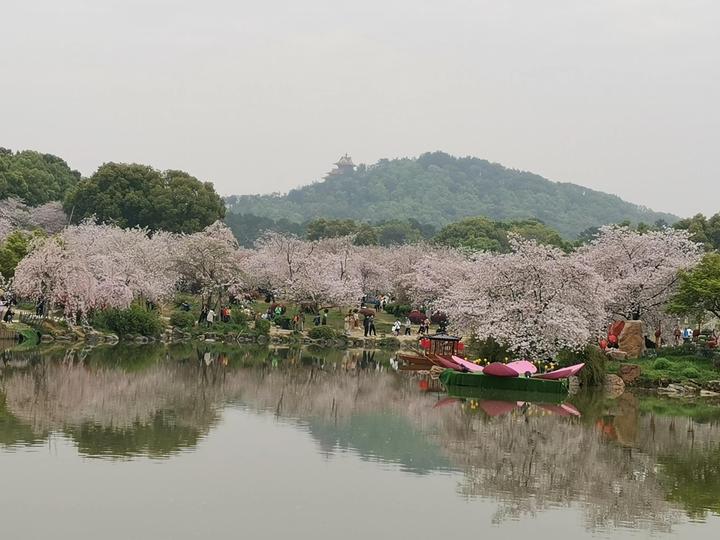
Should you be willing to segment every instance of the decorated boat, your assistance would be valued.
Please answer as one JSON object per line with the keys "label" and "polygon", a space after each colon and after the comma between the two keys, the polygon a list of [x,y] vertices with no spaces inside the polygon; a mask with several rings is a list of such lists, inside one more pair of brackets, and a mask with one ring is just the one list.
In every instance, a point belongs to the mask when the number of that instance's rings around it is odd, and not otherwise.
{"label": "decorated boat", "polygon": [[484,396],[489,396],[527,400],[531,398],[528,394],[537,394],[543,398],[538,401],[562,401],[568,393],[569,384],[568,379],[548,380],[534,377],[518,376],[500,376],[488,375],[483,372],[463,372],[451,369],[446,369],[440,375],[440,380],[446,387],[450,396],[463,397],[478,397],[477,391],[482,389]]}

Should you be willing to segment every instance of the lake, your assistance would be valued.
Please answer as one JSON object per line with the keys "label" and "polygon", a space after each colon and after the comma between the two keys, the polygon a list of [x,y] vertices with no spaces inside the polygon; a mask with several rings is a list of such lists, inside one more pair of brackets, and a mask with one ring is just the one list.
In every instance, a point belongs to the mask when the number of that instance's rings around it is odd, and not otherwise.
{"label": "lake", "polygon": [[164,347],[160,345],[102,347],[90,350],[56,348],[0,352],[0,534],[8,539],[134,539],[295,538],[299,539],[438,538],[629,538],[716,538],[720,523],[720,406],[707,402],[678,401],[628,393],[613,398],[597,393],[580,393],[569,400],[570,407],[449,399],[441,392],[425,391],[421,376],[393,371],[388,352],[268,348],[194,344]]}

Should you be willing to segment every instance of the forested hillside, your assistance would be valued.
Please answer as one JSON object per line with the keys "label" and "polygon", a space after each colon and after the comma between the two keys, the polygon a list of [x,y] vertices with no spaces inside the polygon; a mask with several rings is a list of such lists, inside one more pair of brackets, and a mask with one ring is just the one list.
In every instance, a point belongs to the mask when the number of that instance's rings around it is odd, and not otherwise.
{"label": "forested hillside", "polygon": [[484,216],[496,220],[511,221],[532,218],[540,220],[558,231],[566,238],[573,238],[588,228],[622,221],[654,223],[660,220],[671,223],[677,220],[676,216],[658,212],[627,202],[616,196],[568,183],[555,183],[535,174],[506,168],[501,165],[473,157],[458,158],[439,152],[425,154],[415,159],[382,160],[371,166],[359,166],[356,171],[334,176],[327,180],[290,191],[287,195],[249,195],[228,197],[226,202],[231,212],[255,215],[276,220],[282,219],[300,223],[319,218],[341,218],[375,222],[410,218],[439,227],[469,216]]}

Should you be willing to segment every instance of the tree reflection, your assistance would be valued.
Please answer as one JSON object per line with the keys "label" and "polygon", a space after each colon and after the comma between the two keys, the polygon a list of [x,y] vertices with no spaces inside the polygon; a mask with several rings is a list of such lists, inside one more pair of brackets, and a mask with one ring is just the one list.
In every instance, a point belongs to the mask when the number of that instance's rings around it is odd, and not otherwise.
{"label": "tree reflection", "polygon": [[437,407],[439,395],[418,391],[418,375],[400,375],[387,369],[387,354],[350,350],[325,353],[321,350],[187,345],[175,347],[54,351],[46,357],[16,356],[4,363],[0,385],[0,445],[39,444],[51,433],[60,432],[74,441],[83,455],[125,459],[136,456],[165,457],[193,447],[216,426],[226,405],[236,403],[298,425],[309,432],[329,460],[338,452],[352,452],[364,459],[392,463],[416,475],[449,468],[463,473],[457,489],[462,497],[497,500],[496,522],[570,505],[582,507],[588,530],[619,526],[664,531],[682,519],[682,508],[693,517],[703,517],[707,511],[720,512],[720,424],[711,405],[695,406],[649,401],[627,394],[611,401],[600,395],[581,394],[572,400],[583,416],[556,416],[554,409],[529,405],[490,409],[509,413],[493,417],[467,402],[449,400]]}

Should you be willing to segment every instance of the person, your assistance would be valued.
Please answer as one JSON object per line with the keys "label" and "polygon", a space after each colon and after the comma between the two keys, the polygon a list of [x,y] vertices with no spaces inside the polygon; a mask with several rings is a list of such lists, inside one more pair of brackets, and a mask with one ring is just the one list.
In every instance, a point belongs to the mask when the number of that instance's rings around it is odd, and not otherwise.
{"label": "person", "polygon": [[299,315],[299,331],[302,332],[304,331],[305,315],[304,311],[301,311]]}
{"label": "person", "polygon": [[430,332],[430,327],[431,321],[427,318],[425,318],[424,322],[423,320],[424,329],[424,333],[426,334]]}
{"label": "person", "polygon": [[320,326],[321,322],[321,315],[318,313],[317,313],[314,318],[314,325],[316,326]]}
{"label": "person", "polygon": [[661,348],[662,344],[662,328],[659,324],[655,332],[655,348],[657,349]]}
{"label": "person", "polygon": [[208,310],[204,305],[201,310],[200,315],[198,319],[198,324],[202,324],[206,322],[207,320]]}
{"label": "person", "polygon": [[369,329],[369,335],[373,335],[376,336],[376,330],[374,322],[374,316],[370,314]]}
{"label": "person", "polygon": [[299,320],[299,315],[297,314],[295,314],[292,319],[292,328],[293,332],[297,331],[298,330]]}
{"label": "person", "polygon": [[345,335],[350,335],[352,323],[352,315],[353,314],[349,313],[345,316],[344,321],[344,331]]}
{"label": "person", "polygon": [[680,325],[677,325],[674,330],[673,337],[674,335],[674,344],[675,346],[679,346],[681,344],[682,340],[682,332],[679,326]]}
{"label": "person", "polygon": [[400,332],[401,324],[399,320],[396,320],[393,325],[392,330],[392,331],[395,336],[399,336]]}
{"label": "person", "polygon": [[411,323],[410,318],[406,316],[403,324],[404,332],[403,332],[405,336],[407,336],[411,335]]}
{"label": "person", "polygon": [[213,309],[209,309],[206,316],[206,319],[209,327],[214,323],[215,315],[216,315]]}
{"label": "person", "polygon": [[364,332],[364,337],[368,337],[369,333],[370,323],[370,317],[367,315],[365,315],[363,320]]}
{"label": "person", "polygon": [[618,337],[614,334],[609,334],[608,337],[608,348],[612,348],[616,349],[619,348]]}
{"label": "person", "polygon": [[323,312],[322,317],[322,326],[327,325],[328,319],[329,310],[327,309],[326,308]]}
{"label": "person", "polygon": [[357,310],[354,310],[353,315],[353,328],[356,329],[359,327],[359,314]]}

